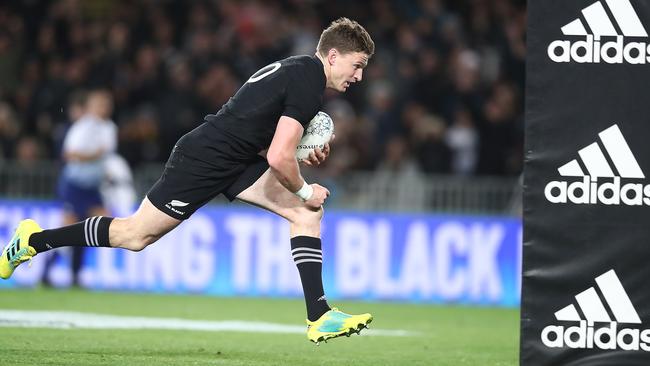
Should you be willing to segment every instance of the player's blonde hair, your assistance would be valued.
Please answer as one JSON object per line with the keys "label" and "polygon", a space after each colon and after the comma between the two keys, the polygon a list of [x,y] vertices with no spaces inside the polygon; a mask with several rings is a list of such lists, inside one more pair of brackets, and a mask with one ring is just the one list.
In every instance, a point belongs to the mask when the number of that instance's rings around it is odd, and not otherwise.
{"label": "player's blonde hair", "polygon": [[341,17],[330,24],[322,33],[318,42],[317,51],[321,56],[325,56],[333,48],[344,54],[355,52],[361,52],[371,56],[374,54],[375,46],[373,41],[367,31],[357,22],[344,17]]}

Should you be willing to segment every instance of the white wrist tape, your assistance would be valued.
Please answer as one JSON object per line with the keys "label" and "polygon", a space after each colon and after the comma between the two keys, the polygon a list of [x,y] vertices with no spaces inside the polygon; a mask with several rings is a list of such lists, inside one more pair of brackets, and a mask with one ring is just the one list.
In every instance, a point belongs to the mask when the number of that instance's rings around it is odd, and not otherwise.
{"label": "white wrist tape", "polygon": [[305,181],[300,189],[294,193],[304,201],[309,200],[311,197],[313,193],[313,188]]}

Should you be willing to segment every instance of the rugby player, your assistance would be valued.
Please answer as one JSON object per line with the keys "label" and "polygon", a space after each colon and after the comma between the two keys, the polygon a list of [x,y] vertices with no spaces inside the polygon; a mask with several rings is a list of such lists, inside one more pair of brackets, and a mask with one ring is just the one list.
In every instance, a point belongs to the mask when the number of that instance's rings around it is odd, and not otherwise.
{"label": "rugby player", "polygon": [[[326,188],[318,184],[309,184],[302,178],[295,153],[305,127],[320,109],[326,87],[343,93],[353,84],[362,80],[363,71],[374,52],[374,43],[365,29],[356,22],[346,18],[339,18],[321,33],[315,56],[294,56],[273,63],[257,71],[216,114],[207,115],[202,124],[179,139],[171,153],[161,177],[150,190],[135,213],[125,218],[95,216],[75,224],[52,230],[42,230],[34,220],[23,220],[0,258],[0,277],[9,278],[18,265],[49,249],[66,246],[118,247],[138,252],[153,243],[188,218],[199,208],[219,194],[266,209],[286,219],[290,224],[291,251],[300,275],[307,309],[307,338],[315,343],[336,337],[357,333],[373,320],[371,314],[349,315],[329,306],[324,295],[321,276],[322,258],[320,233],[323,205],[329,194]],[[327,143],[321,151],[317,149],[302,163],[313,166],[321,164],[329,155],[330,149]]]}

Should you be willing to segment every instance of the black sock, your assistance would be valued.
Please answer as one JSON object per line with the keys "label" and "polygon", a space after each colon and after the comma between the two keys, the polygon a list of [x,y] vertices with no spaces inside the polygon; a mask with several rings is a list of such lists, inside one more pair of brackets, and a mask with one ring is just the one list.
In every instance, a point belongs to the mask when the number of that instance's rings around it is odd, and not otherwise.
{"label": "black sock", "polygon": [[322,281],[322,257],[321,242],[320,238],[304,236],[298,236],[291,239],[292,256],[300,274],[309,320],[312,321],[319,320],[317,319],[330,309],[325,298]]}
{"label": "black sock", "polygon": [[95,216],[74,224],[56,229],[48,230],[43,230],[42,232],[31,234],[29,241],[29,245],[33,247],[39,253],[52,249],[66,246],[81,247],[85,246],[96,247],[109,247],[109,226],[113,219],[112,217]]}

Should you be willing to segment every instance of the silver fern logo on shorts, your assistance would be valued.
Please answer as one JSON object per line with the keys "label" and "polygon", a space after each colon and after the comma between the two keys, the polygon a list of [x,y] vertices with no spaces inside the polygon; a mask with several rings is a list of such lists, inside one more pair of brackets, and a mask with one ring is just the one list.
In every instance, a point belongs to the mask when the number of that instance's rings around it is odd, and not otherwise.
{"label": "silver fern logo on shorts", "polygon": [[185,212],[182,211],[177,208],[187,207],[190,204],[176,199],[169,201],[169,203],[165,204],[165,207],[173,212],[174,212],[180,215],[185,215]]}
{"label": "silver fern logo on shorts", "polygon": [[184,207],[190,204],[182,201],[177,200],[173,200],[169,202],[170,205],[174,207]]}

